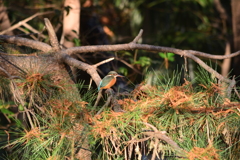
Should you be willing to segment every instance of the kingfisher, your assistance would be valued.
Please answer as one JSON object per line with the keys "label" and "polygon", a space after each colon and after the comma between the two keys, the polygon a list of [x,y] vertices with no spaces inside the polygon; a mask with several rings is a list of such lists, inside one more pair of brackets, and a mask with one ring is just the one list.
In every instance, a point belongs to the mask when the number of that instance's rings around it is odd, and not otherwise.
{"label": "kingfisher", "polygon": [[114,71],[110,71],[101,81],[98,87],[98,91],[102,89],[108,89],[112,87],[116,82],[117,78],[115,77],[125,77],[118,74],[118,73]]}

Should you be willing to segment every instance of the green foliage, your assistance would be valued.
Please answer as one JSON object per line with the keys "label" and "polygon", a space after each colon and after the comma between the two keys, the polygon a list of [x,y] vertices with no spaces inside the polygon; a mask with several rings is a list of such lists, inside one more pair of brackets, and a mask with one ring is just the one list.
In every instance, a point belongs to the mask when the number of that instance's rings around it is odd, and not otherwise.
{"label": "green foliage", "polygon": [[[88,125],[87,116],[89,116],[89,111],[86,106],[87,102],[79,99],[79,95],[74,95],[70,92],[60,95],[56,94],[55,96],[49,98],[48,101],[40,101],[43,103],[37,105],[45,107],[41,109],[41,112],[35,112],[31,121],[36,122],[28,128],[19,121],[15,121],[19,124],[18,127],[11,132],[11,137],[18,136],[5,146],[11,147],[11,154],[8,155],[8,159],[16,159],[20,160],[29,159],[31,160],[36,159],[65,159],[66,157],[73,158],[75,154],[76,149],[81,149],[83,143],[87,138],[86,134],[88,130]],[[91,103],[95,97],[93,97],[93,91],[88,91],[82,98],[89,101]],[[39,94],[39,92],[35,93]],[[41,94],[38,96],[42,96]]]}
{"label": "green foliage", "polygon": [[7,78],[0,77],[0,100],[3,101],[10,101],[10,98],[12,95],[10,91],[10,86],[9,88],[10,82]]}
{"label": "green foliage", "polygon": [[160,51],[159,55],[161,58],[166,59],[169,61],[173,62],[175,60],[174,57],[175,54],[173,53],[161,53]]}
{"label": "green foliage", "polygon": [[[220,91],[222,91],[217,86],[215,79],[211,79],[211,75],[207,75],[200,68],[198,79],[194,81],[195,84],[186,80],[182,85],[180,82],[180,74],[176,73],[170,78],[169,74],[159,74],[155,73],[159,77],[154,86],[143,85],[137,88],[145,88],[140,91],[133,91],[133,97],[140,96],[138,99],[134,100],[130,97],[118,101],[122,106],[125,112],[111,112],[107,110],[94,120],[95,125],[92,127],[93,139],[99,145],[97,149],[103,148],[98,157],[100,160],[103,156],[106,159],[122,159],[133,156],[137,157],[142,156],[135,150],[138,145],[141,151],[147,154],[153,150],[152,145],[156,139],[152,137],[147,138],[144,134],[145,130],[150,131],[154,134],[153,128],[149,127],[146,123],[153,125],[160,131],[166,131],[168,136],[172,139],[183,149],[187,152],[186,156],[190,159],[239,159],[239,155],[236,154],[240,144],[239,137],[239,111],[235,108],[228,107],[223,104],[231,103],[234,105],[235,102],[229,102]],[[173,149],[168,143],[160,142],[155,147],[162,153],[161,156],[172,156],[182,154]],[[197,87],[206,85],[205,77],[210,85],[206,87]],[[137,152],[132,153],[133,149]]]}
{"label": "green foliage", "polygon": [[[91,90],[86,93],[80,90],[84,87],[83,83],[79,83],[78,87],[82,96],[80,100],[78,94],[59,92],[51,92],[56,96],[51,96],[46,100],[38,101],[38,105],[43,108],[33,114],[32,123],[28,128],[21,121],[16,121],[15,129],[10,132],[11,137],[17,137],[5,145],[11,148],[11,152],[8,156],[9,159],[57,159],[74,158],[76,150],[81,148],[85,141],[89,142],[90,147],[93,159],[120,159],[141,157],[151,153],[155,149],[161,152],[161,157],[168,156],[180,156],[196,159],[203,159],[210,156],[210,159],[240,159],[237,154],[240,143],[239,138],[239,127],[240,125],[239,112],[235,107],[231,108],[235,103],[226,99],[217,85],[215,79],[205,72],[200,67],[197,78],[192,82],[186,80],[181,84],[181,74],[177,71],[173,74],[154,72],[150,73],[155,75],[155,79],[151,85],[142,84],[133,91],[131,96],[117,100],[117,103],[122,106],[123,112],[113,112],[111,108],[107,108],[99,115],[93,116],[96,110],[92,108],[96,95],[96,91]],[[156,141],[156,137],[147,135],[152,133],[159,134],[156,130],[160,131],[165,131],[167,136],[179,145],[184,151],[176,151],[170,144],[160,140],[157,145],[153,145]],[[31,81],[27,80],[22,84],[32,86],[24,88],[36,88],[31,85],[40,86],[42,92],[42,84],[49,84],[38,81]],[[35,80],[39,80],[39,76],[32,76],[36,74],[27,77],[34,77]],[[36,92],[38,98],[42,96],[41,92]],[[33,103],[27,103],[26,106],[33,105]],[[1,106],[6,106],[6,102]],[[29,92],[28,89],[23,92]]]}
{"label": "green foliage", "polygon": [[79,46],[81,46],[81,42],[80,39],[76,38],[74,38],[73,41],[76,47]]}
{"label": "green foliage", "polygon": [[26,75],[25,79],[21,79],[17,80],[17,83],[20,87],[20,91],[24,93],[23,97],[24,101],[28,102],[26,107],[37,106],[43,104],[48,100],[56,96],[62,92],[62,87],[59,85],[54,85],[54,84],[51,78],[51,75],[42,73],[37,73],[37,71],[32,73],[31,72]]}
{"label": "green foliage", "polygon": [[133,63],[135,64],[139,64],[143,67],[149,66],[151,63],[151,59],[150,58],[145,56],[141,56],[141,58],[140,56],[138,60]]}
{"label": "green foliage", "polygon": [[122,75],[127,76],[128,75],[128,71],[126,67],[121,67],[118,69],[119,73],[124,74]]}

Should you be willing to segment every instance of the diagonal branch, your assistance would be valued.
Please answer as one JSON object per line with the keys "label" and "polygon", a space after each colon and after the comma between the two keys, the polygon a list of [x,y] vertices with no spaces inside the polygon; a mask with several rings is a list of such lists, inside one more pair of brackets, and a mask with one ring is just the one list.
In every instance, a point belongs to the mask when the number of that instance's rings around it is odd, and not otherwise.
{"label": "diagonal branch", "polygon": [[148,136],[157,138],[166,142],[174,148],[180,155],[181,156],[186,156],[184,150],[180,147],[179,147],[177,143],[173,141],[170,137],[167,136],[165,131],[158,131],[158,129],[154,126],[148,123],[144,122],[139,122],[145,124],[147,126],[148,126],[153,129],[154,132],[143,132],[143,134]]}
{"label": "diagonal branch", "polygon": [[52,25],[48,19],[49,18],[44,18],[45,25],[48,32],[49,37],[52,48],[53,46],[53,51],[60,51],[60,46],[56,35]]}
{"label": "diagonal branch", "polygon": [[47,11],[49,12],[37,13],[21,21],[9,28],[1,32],[0,31],[0,35],[2,35],[19,27],[23,24],[29,21],[38,16],[49,14],[54,13],[54,11]]}
{"label": "diagonal branch", "polygon": [[137,43],[142,36],[143,32],[143,29],[140,29],[139,33],[131,43]]}
{"label": "diagonal branch", "polygon": [[98,86],[101,80],[100,76],[99,75],[96,70],[95,66],[90,65],[75,59],[71,57],[63,51],[62,50],[59,54],[60,60],[61,61],[69,65],[70,66],[72,66],[84,71],[86,71],[91,77]]}

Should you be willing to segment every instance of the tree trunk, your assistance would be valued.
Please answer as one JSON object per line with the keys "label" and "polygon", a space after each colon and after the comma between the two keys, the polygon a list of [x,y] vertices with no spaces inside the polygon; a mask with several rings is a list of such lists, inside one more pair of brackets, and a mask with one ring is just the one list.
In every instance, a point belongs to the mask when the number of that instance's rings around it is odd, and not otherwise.
{"label": "tree trunk", "polygon": [[80,0],[65,0],[64,7],[68,8],[69,9],[65,9],[64,13],[63,22],[63,31],[60,43],[64,45],[64,46],[68,48],[73,47],[75,46],[74,41],[73,43],[74,38],[79,38],[80,22]]}
{"label": "tree trunk", "polygon": [[[240,5],[239,0],[233,0],[231,1],[232,11],[232,19],[233,35],[233,43],[234,47],[233,51],[237,51],[240,50]],[[233,58],[233,73],[236,77],[237,84],[239,85],[240,84],[239,80],[240,80],[239,74],[240,76],[240,71],[239,67],[240,63],[240,56],[237,56]]]}
{"label": "tree trunk", "polygon": [[[4,7],[4,6],[0,4],[0,31],[2,31],[10,27],[11,27],[11,26],[8,16],[6,7]],[[10,31],[5,34],[9,35],[13,35],[13,33],[14,32]]]}

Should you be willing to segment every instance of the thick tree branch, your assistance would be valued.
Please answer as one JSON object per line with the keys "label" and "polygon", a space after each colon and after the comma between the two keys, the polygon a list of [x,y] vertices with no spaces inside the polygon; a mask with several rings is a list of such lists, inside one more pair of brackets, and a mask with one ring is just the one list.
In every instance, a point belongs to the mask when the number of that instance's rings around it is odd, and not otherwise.
{"label": "thick tree branch", "polygon": [[[80,53],[92,52],[107,51],[114,51],[129,50],[140,49],[152,51],[163,52],[167,52],[178,53],[184,51],[190,54],[192,54],[196,56],[205,57],[205,58],[222,60],[223,59],[232,58],[236,56],[240,55],[240,51],[235,52],[228,55],[214,55],[198,51],[190,50],[183,50],[167,47],[158,46],[143,44],[128,43],[128,44],[107,45],[84,46],[69,48],[65,50],[66,53],[70,55]],[[48,52],[51,50],[51,46],[45,43],[40,42],[24,38],[12,36],[0,35],[0,40],[4,42],[16,44],[22,46],[26,46],[31,48],[40,50],[44,52]]]}
{"label": "thick tree branch", "polygon": [[[190,50],[182,50],[168,47],[164,47],[144,44],[136,44],[136,43],[140,38],[142,34],[142,30],[141,30],[136,38],[131,42],[127,44],[107,45],[88,46],[74,47],[61,51],[61,55],[59,59],[71,66],[73,66],[85,71],[92,76],[93,79],[96,83],[98,85],[100,81],[100,78],[96,71],[95,67],[92,66],[79,61],[67,55],[90,52],[109,51],[131,50],[139,49],[151,51],[156,52],[169,52],[177,54],[192,59],[209,72],[219,79],[220,80],[229,83],[233,82],[233,81],[227,78],[225,78],[220,74],[206,64],[200,59],[195,56],[199,56],[214,59],[222,59],[231,58],[240,54],[240,51],[233,53],[233,54],[221,56],[222,55],[213,55],[202,52]],[[36,47],[45,50],[47,50],[42,47],[46,45],[46,44],[37,42],[35,41],[29,41],[34,44],[32,48]],[[55,34],[49,36],[53,36],[51,43],[55,48],[58,48],[58,42],[56,38]],[[24,43],[21,41],[25,41],[28,39],[22,39],[14,37],[18,40],[19,44],[23,45]],[[0,39],[5,39],[5,37],[0,37]],[[8,35],[7,39],[11,39],[10,35],[9,37]],[[13,39],[11,42],[14,43]],[[50,27],[52,26],[48,27],[46,28],[52,28]],[[41,48],[40,46],[39,44],[41,44]],[[26,45],[29,46],[30,44]]]}
{"label": "thick tree branch", "polygon": [[1,41],[3,42],[15,44],[19,46],[24,46],[39,50],[48,53],[46,52],[50,52],[52,48],[51,46],[45,43],[33,40],[26,38],[19,37],[13,36],[4,35],[0,35],[0,43]]}
{"label": "thick tree branch", "polygon": [[151,51],[162,52],[169,52],[181,55],[180,53],[183,53],[183,51],[193,55],[207,58],[214,59],[220,59],[218,60],[225,59],[235,57],[235,56],[240,55],[240,51],[238,51],[229,55],[212,55],[207,53],[191,50],[184,50],[167,47],[157,46],[145,44],[141,44],[129,43],[128,44],[124,44],[108,45],[104,45],[86,46],[74,47],[67,49],[66,50],[67,53],[71,55],[72,54],[83,53],[90,52],[109,51],[113,51],[130,50],[139,49]]}
{"label": "thick tree branch", "polygon": [[70,66],[71,66],[75,67],[79,69],[87,72],[95,82],[98,85],[100,83],[101,79],[96,70],[95,66],[89,65],[83,62],[77,60],[69,56],[65,51],[65,50],[60,51],[60,49],[61,49],[56,35],[52,26],[50,22],[47,18],[44,18],[46,28],[48,32],[49,36],[50,42],[53,48],[53,51],[58,52],[60,53],[54,55],[58,56],[57,57],[60,63],[62,62],[67,64]]}
{"label": "thick tree branch", "polygon": [[71,57],[67,54],[65,53],[67,52],[62,51],[59,56],[60,56],[61,61],[69,65],[70,66],[72,66],[84,71],[86,71],[91,77],[98,86],[99,84],[101,80],[101,79],[98,73],[97,72],[95,67],[91,65],[85,63],[77,60]]}
{"label": "thick tree branch", "polygon": [[[91,46],[75,47],[67,49],[66,48],[66,52],[69,54],[72,54],[88,52],[106,51],[110,51],[129,50],[140,49],[145,50],[161,52],[169,52],[177,54],[181,56],[184,56],[192,59],[209,72],[214,75],[220,80],[229,83],[232,81],[226,78],[225,78],[206,64],[200,59],[194,55],[203,56],[208,58],[217,59],[223,59],[233,57],[233,55],[219,56],[221,55],[216,56],[208,54],[201,52],[189,50],[182,50],[173,48],[156,46],[151,45],[141,44],[130,43],[128,44],[108,45]],[[235,56],[240,54],[240,50],[239,52],[234,53],[234,57]]]}

